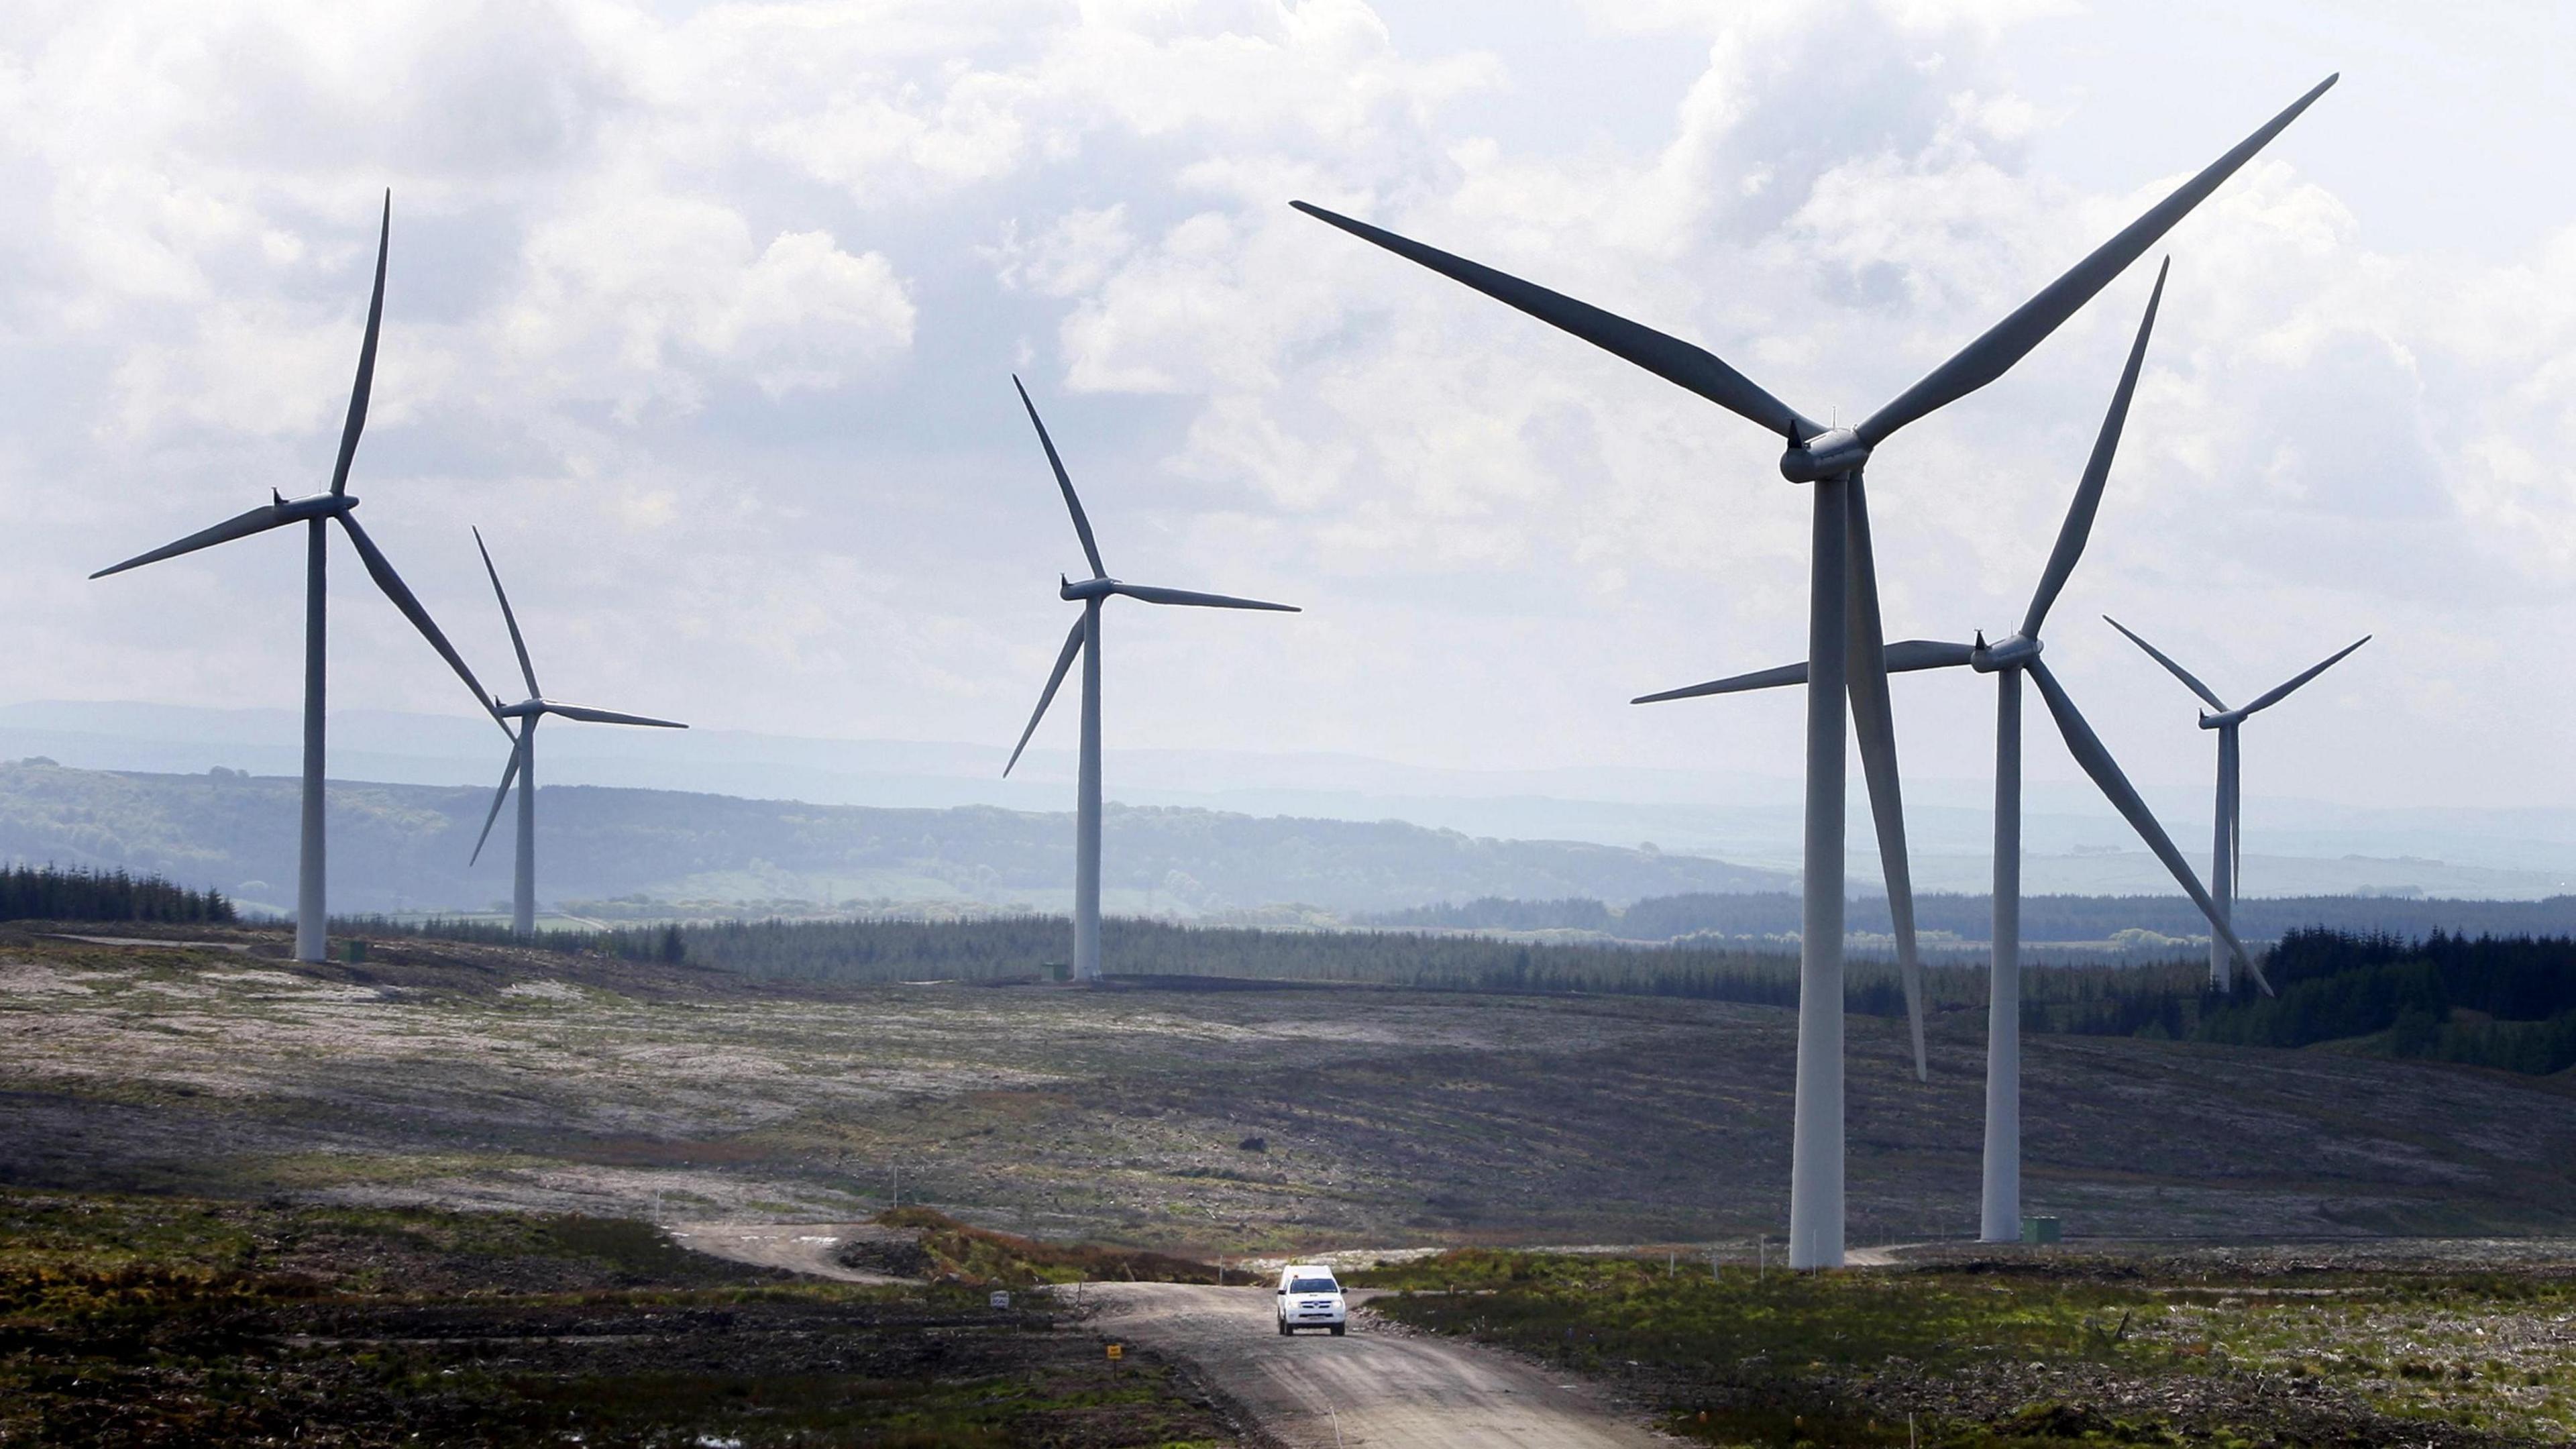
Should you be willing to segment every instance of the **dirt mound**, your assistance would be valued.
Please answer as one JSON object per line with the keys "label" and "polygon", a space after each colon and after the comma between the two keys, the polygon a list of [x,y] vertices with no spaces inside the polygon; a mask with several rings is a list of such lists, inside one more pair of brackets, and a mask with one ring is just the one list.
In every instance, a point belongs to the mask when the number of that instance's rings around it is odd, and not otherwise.
{"label": "dirt mound", "polygon": [[[1219,1276],[1212,1265],[1158,1252],[1092,1244],[1055,1244],[974,1227],[927,1208],[895,1208],[874,1220],[882,1226],[916,1230],[919,1235],[913,1246],[855,1241],[840,1251],[843,1265],[897,1276],[993,1287],[1084,1281],[1117,1281],[1216,1284]],[[903,1268],[879,1266],[895,1260],[911,1265]]]}

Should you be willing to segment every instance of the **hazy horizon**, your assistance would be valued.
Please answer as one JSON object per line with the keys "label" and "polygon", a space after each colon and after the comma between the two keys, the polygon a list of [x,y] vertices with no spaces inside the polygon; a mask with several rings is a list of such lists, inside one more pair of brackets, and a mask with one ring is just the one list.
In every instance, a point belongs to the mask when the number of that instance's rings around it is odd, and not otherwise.
{"label": "hazy horizon", "polygon": [[[1109,750],[1106,797],[1114,804],[1207,809],[1267,818],[1402,822],[1484,838],[1657,848],[1795,875],[1801,854],[1797,780],[1740,773],[1615,767],[1496,772],[1417,766],[1354,755],[1197,750]],[[546,781],[830,805],[938,809],[974,804],[1061,815],[1072,807],[1072,752],[1035,746],[1008,780],[999,774],[1004,747],[978,743],[839,740],[705,729],[672,736],[571,725],[548,734]],[[2416,890],[2439,897],[2526,899],[2576,889],[2576,809],[2366,809],[2249,793],[2243,895],[2284,896]],[[131,703],[24,702],[0,707],[0,761],[40,754],[78,768],[193,774],[216,767],[287,776],[299,768],[299,716],[286,709],[211,710]],[[2081,783],[2053,782],[2031,789],[2025,823],[2027,889],[2062,894],[2172,893],[2171,880]],[[336,718],[333,779],[491,789],[506,749],[485,723],[464,717],[353,709]],[[1916,878],[1924,890],[1983,892],[1990,877],[1990,785],[1974,778],[1921,777],[1907,782]],[[1873,892],[1880,882],[1863,799],[1852,800],[1852,889]],[[2208,825],[2178,792],[2167,823],[2196,855]]]}

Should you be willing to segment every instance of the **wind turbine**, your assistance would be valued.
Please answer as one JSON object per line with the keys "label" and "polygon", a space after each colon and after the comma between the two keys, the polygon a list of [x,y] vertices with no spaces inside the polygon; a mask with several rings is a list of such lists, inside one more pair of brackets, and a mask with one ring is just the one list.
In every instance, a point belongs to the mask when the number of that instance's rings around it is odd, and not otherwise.
{"label": "wind turbine", "polygon": [[[2220,920],[2232,923],[2232,907],[2241,873],[2241,810],[2239,730],[2245,719],[2277,703],[2371,640],[2369,634],[2261,696],[2242,709],[2231,710],[2206,685],[2144,639],[2105,614],[2105,620],[2174,675],[2217,714],[2203,712],[2199,717],[2200,728],[2218,732],[2218,756],[2214,829],[2212,890]],[[2211,983],[2223,990],[2232,987],[2229,957],[2214,944],[2211,956]]]}
{"label": "wind turbine", "polygon": [[[1863,758],[1902,961],[1912,961],[1913,918],[1873,560],[1861,474],[1873,450],[1902,427],[2000,378],[2335,83],[2331,75],[1969,345],[1853,428],[1827,427],[1796,411],[1704,349],[1520,279],[1300,201],[1296,208],[1567,331],[1786,438],[1779,469],[1791,483],[1814,483],[1808,642],[1813,684],[1808,693],[1802,959],[1789,1244],[1791,1267],[1837,1267],[1843,1262],[1844,1192],[1842,1029],[1844,914],[1844,698],[1848,698]],[[1909,1000],[1919,1002],[1918,971],[1908,968]]]}
{"label": "wind turbine", "polygon": [[507,596],[477,528],[473,533],[496,594],[529,695],[521,703],[505,705],[495,696],[486,707],[499,719],[519,721],[508,763],[469,864],[477,860],[515,780],[519,787],[512,932],[523,937],[533,934],[535,899],[535,821],[534,734],[541,717],[551,714],[578,721],[685,730],[685,724],[564,703],[544,697]]}
{"label": "wind turbine", "polygon": [[[2161,267],[2118,386],[2045,569],[2017,633],[1990,645],[1980,631],[1972,644],[1907,639],[1886,645],[1883,658],[1888,673],[1964,665],[1995,676],[1998,689],[1989,1026],[1981,1238],[1990,1242],[2017,1240],[2020,1226],[2019,993],[2022,675],[2036,683],[2075,759],[2210,919],[2221,952],[2232,950],[2260,982],[2263,978],[2229,930],[2226,918],[2042,660],[2041,626],[2085,549],[2140,372],[2166,277]],[[1638,704],[1803,684],[1807,667],[1796,664],[1641,697]]]}
{"label": "wind turbine", "polygon": [[329,490],[289,501],[272,488],[272,502],[91,575],[99,578],[298,522],[306,523],[306,652],[296,957],[316,963],[326,956],[324,785],[327,524],[338,521],[375,583],[424,636],[473,693],[479,708],[489,709],[479,682],[353,515],[359,500],[346,492],[349,473],[366,418],[379,339],[389,238],[390,194],[384,204],[371,299],[355,379]]}
{"label": "wind turbine", "polygon": [[1091,981],[1101,976],[1099,931],[1101,831],[1101,617],[1106,598],[1121,595],[1154,604],[1292,612],[1301,611],[1295,606],[1129,583],[1108,576],[1091,528],[1062,462],[1024,387],[1014,375],[1013,381],[1058,483],[1092,575],[1079,583],[1060,578],[1060,598],[1083,603],[1083,613],[1068,635],[1043,693],[1003,773],[1009,775],[1078,655],[1083,661],[1077,820],[1073,971],[1077,979]]}

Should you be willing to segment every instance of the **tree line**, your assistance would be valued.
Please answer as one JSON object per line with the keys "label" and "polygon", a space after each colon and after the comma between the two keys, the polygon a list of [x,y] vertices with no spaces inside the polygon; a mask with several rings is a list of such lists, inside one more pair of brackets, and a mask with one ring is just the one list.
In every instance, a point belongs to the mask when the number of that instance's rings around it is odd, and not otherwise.
{"label": "tree line", "polygon": [[[2208,987],[2205,962],[2196,956],[2143,965],[2096,964],[2024,967],[2021,1012],[2026,1032],[2122,1036],[2289,1048],[2362,1037],[2389,1054],[2547,1074],[2576,1066],[2576,938],[2435,933],[2422,938],[2305,928],[2288,931],[2261,959],[2280,996],[2262,997],[2248,978],[2226,993]],[[1786,950],[1712,946],[1518,942],[1474,935],[1195,927],[1140,918],[1104,920],[1104,952],[1127,976],[1295,981],[1493,993],[1634,995],[1792,1007],[1799,997],[1798,959]],[[961,920],[745,921],[543,933],[541,947],[736,972],[756,978],[853,985],[912,980],[1036,980],[1064,961],[1070,941],[1064,918],[1032,915]],[[1856,960],[1846,969],[1846,1009],[1869,1016],[1902,1017],[1905,996],[1891,964]],[[1925,969],[1925,1000],[1930,1011],[1982,1011],[1989,995],[1984,967],[1940,964]],[[486,922],[347,923],[367,931],[509,943],[508,931]]]}
{"label": "tree line", "polygon": [[101,871],[20,864],[0,871],[0,920],[99,921],[229,924],[237,920],[233,905],[217,891],[186,888],[156,875],[134,876],[123,870]]}
{"label": "tree line", "polygon": [[[1801,930],[1802,900],[1794,892],[1699,892],[1643,897],[1618,907],[1593,898],[1517,899],[1490,897],[1368,915],[1360,923],[1388,929],[1533,932],[1557,930],[1590,932],[1630,941],[1658,943],[1701,937],[1786,937]],[[2234,926],[2246,940],[2269,940],[2308,926],[2421,940],[2439,932],[2534,937],[2576,934],[2576,895],[2521,901],[2343,895],[2243,899],[2235,904]],[[2099,896],[2039,895],[2023,900],[2022,937],[2026,943],[2106,941],[2123,931],[2143,930],[2174,937],[2206,937],[2208,925],[2188,899],[2174,895]],[[1915,897],[1918,928],[1975,942],[1991,938],[1991,903],[1985,894],[1923,893]],[[1884,896],[1859,896],[1847,905],[1848,930],[1884,934],[1893,930]]]}
{"label": "tree line", "polygon": [[[1629,995],[1793,1007],[1799,997],[1799,959],[1787,949],[1727,946],[1524,943],[1471,935],[1204,927],[1113,916],[1103,921],[1104,954],[1124,976],[1288,981],[1495,993]],[[855,985],[914,980],[1001,981],[1039,979],[1069,957],[1068,924],[1064,918],[1032,915],[951,920],[743,921],[542,933],[536,943],[546,948],[738,972],[755,978]],[[2136,968],[2087,967],[2026,973],[2025,997],[2035,1005],[2082,1006],[2137,975]],[[1846,971],[1846,1009],[1861,1014],[1900,1018],[1906,1009],[1900,978],[1890,962],[1853,961]],[[355,919],[343,926],[368,934],[419,934],[495,944],[514,941],[506,928],[484,921],[391,922]],[[1986,989],[1983,969],[1941,966],[1926,971],[1927,1002],[1936,1009],[1982,1008]]]}
{"label": "tree line", "polygon": [[2288,1047],[2383,1034],[2390,1055],[2469,1063],[2540,1075],[2576,1067],[2576,941],[2565,937],[2468,937],[2439,931],[2415,941],[2385,933],[2357,934],[2307,929],[2289,933],[2265,957],[2279,996],[2265,999],[2245,985],[2208,1005],[2194,1036],[2218,1043]]}

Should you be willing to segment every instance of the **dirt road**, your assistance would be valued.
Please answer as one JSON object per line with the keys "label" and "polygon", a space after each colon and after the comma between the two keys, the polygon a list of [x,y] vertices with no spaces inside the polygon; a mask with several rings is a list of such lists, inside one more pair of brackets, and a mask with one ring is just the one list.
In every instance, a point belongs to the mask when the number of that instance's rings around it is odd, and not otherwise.
{"label": "dirt road", "polygon": [[1357,1315],[1348,1336],[1277,1336],[1271,1296],[1261,1289],[1155,1284],[1093,1284],[1084,1289],[1086,1300],[1106,1304],[1094,1328],[1190,1361],[1210,1384],[1235,1399],[1262,1429],[1295,1449],[1510,1446],[1514,1449],[1635,1449],[1668,1442],[1579,1386],[1499,1353],[1431,1337],[1394,1333],[1366,1315]]}
{"label": "dirt road", "polygon": [[[1189,1361],[1210,1385],[1233,1399],[1264,1432],[1292,1449],[1445,1449],[1449,1446],[1509,1446],[1513,1449],[1635,1449],[1667,1442],[1582,1387],[1501,1353],[1431,1337],[1396,1333],[1364,1313],[1355,1316],[1347,1337],[1276,1335],[1271,1295],[1262,1289],[1143,1283],[1090,1283],[1082,1288],[1082,1301],[1100,1307],[1093,1329]],[[904,1236],[869,1224],[691,1224],[669,1230],[681,1246],[733,1260],[851,1282],[882,1283],[901,1281],[848,1267],[836,1260],[839,1247],[855,1237]]]}

